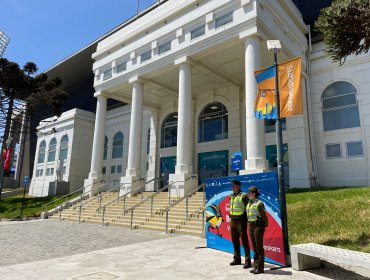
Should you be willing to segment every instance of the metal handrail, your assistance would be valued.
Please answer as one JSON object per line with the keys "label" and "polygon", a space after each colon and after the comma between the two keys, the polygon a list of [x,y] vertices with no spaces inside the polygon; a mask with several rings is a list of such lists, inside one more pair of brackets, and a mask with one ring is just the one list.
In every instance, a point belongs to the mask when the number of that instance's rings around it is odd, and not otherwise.
{"label": "metal handrail", "polygon": [[[100,207],[101,207],[102,198],[107,194],[112,192],[114,190],[121,187],[122,183],[121,185],[115,186],[112,188],[103,193],[100,193],[95,197],[83,203],[80,203],[79,208],[79,217],[78,222],[80,223],[82,211],[82,207],[87,204],[92,202],[98,199],[99,199]],[[118,194],[119,196],[119,191]]]}
{"label": "metal handrail", "polygon": [[[125,209],[125,205],[127,196],[132,193],[132,190],[130,190],[130,191],[126,193],[121,196],[120,196],[112,201],[111,201],[103,206],[101,206],[95,211],[100,212],[102,208],[102,225],[104,225],[105,217],[105,212],[107,207],[112,204],[122,199],[122,198],[124,199],[123,204],[123,212]],[[144,184],[143,187],[145,191],[145,186],[150,183],[156,180],[159,180],[159,178],[154,178]],[[142,193],[144,192],[143,190]]]}
{"label": "metal handrail", "polygon": [[[148,197],[135,205],[125,210],[124,214],[125,214],[130,211],[131,211],[130,227],[132,230],[133,218],[134,210],[141,205],[149,200],[151,200],[151,217],[153,214],[153,205],[154,197],[158,195],[160,193],[166,190],[169,190],[168,197],[168,204],[169,206],[171,201],[170,190],[171,190],[170,187],[172,187],[176,182],[177,181],[172,181],[174,182],[171,182],[166,186],[162,188],[152,195]],[[196,176],[192,175],[183,182],[185,182],[189,180],[189,179],[196,178]]]}
{"label": "metal handrail", "polygon": [[[66,198],[66,202],[64,203],[67,203],[67,197],[71,195],[79,192],[82,191],[82,195],[85,195],[86,193],[83,193],[83,190],[87,187],[89,187],[95,185],[97,182],[91,184],[78,189],[65,195],[54,200],[48,203],[43,205],[44,206],[41,206],[45,208],[45,212],[47,212],[47,206],[48,206],[55,203],[56,202],[62,199]],[[102,183],[104,182],[102,179],[100,183]],[[90,192],[86,192],[88,193]]]}
{"label": "metal handrail", "polygon": [[159,214],[164,214],[162,213],[166,212],[166,233],[168,233],[168,218],[169,212],[173,207],[177,205],[181,202],[186,199],[186,219],[187,221],[189,216],[188,213],[188,201],[190,196],[197,192],[202,188],[203,188],[203,201],[205,201],[205,195],[204,197],[205,191],[205,185],[203,182],[202,184],[198,186],[198,187],[191,191],[187,194],[181,198],[176,201],[168,207],[160,212]]}

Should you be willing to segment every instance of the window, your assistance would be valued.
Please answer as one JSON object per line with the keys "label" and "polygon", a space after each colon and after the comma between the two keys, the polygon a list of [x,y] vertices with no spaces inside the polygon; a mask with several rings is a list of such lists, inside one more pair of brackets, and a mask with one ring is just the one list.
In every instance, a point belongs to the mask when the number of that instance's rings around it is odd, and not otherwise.
{"label": "window", "polygon": [[[275,127],[276,121],[275,119],[266,119],[264,120],[265,126],[265,133],[269,133],[277,131],[276,130],[276,125]],[[282,118],[281,121],[282,130],[286,130],[286,118]]]}
{"label": "window", "polygon": [[200,26],[196,28],[191,31],[191,40],[192,40],[201,36],[205,34],[205,25],[201,25],[203,26]]}
{"label": "window", "polygon": [[147,154],[149,154],[150,150],[150,132],[151,134],[150,128],[147,133],[147,148],[146,146],[147,150]]}
{"label": "window", "polygon": [[117,165],[116,168],[116,173],[122,173],[122,165]]}
{"label": "window", "polygon": [[111,166],[111,174],[115,174],[116,172],[116,166]]}
{"label": "window", "polygon": [[323,115],[324,131],[326,131],[356,127],[360,127],[360,121],[357,101],[356,94],[356,89],[350,83],[346,82],[335,82],[325,89],[322,95],[322,103]]}
{"label": "window", "polygon": [[104,71],[103,76],[103,80],[104,80],[108,79],[112,77],[112,69],[111,69]]}
{"label": "window", "polygon": [[106,167],[102,167],[102,174],[106,174]]}
{"label": "window", "polygon": [[170,113],[164,120],[162,124],[161,131],[161,148],[164,148],[173,147],[177,146],[177,131],[178,117],[178,113]]}
{"label": "window", "polygon": [[107,136],[105,136],[104,147],[103,161],[104,160],[108,159],[107,158],[108,146],[108,140]]}
{"label": "window", "polygon": [[215,23],[216,27],[216,29],[229,23],[233,21],[233,11],[229,12],[217,18],[216,19]]}
{"label": "window", "polygon": [[341,152],[341,145],[339,144],[327,144],[326,147],[326,156],[328,159],[333,158],[338,158],[342,157]]}
{"label": "window", "polygon": [[158,54],[162,54],[166,52],[171,50],[171,41],[169,41],[159,46],[158,50]]}
{"label": "window", "polygon": [[117,73],[119,73],[125,71],[127,68],[127,62],[124,62],[117,65]]}
{"label": "window", "polygon": [[112,159],[122,158],[123,154],[123,143],[124,137],[122,133],[121,132],[117,132],[114,137],[113,140],[112,155]]}
{"label": "window", "polygon": [[61,139],[61,143],[59,156],[59,160],[61,160],[63,161],[67,159],[68,151],[68,145],[69,139],[67,135],[64,135]]}
{"label": "window", "polygon": [[46,142],[44,141],[42,141],[39,146],[39,150],[38,159],[37,163],[44,163],[45,159],[46,146]]}
{"label": "window", "polygon": [[226,108],[223,104],[216,102],[217,103],[212,103],[206,106],[201,113],[199,117],[198,126],[198,143],[227,139],[228,137],[228,112]]}
{"label": "window", "polygon": [[363,150],[363,146],[362,141],[358,141],[356,142],[350,142],[346,143],[347,157],[360,157],[364,156]]}
{"label": "window", "polygon": [[152,53],[151,49],[150,51],[148,51],[142,54],[141,57],[141,63],[142,63],[150,59],[151,59]]}
{"label": "window", "polygon": [[52,176],[54,173],[54,168],[50,168],[46,169],[46,176]]}
{"label": "window", "polygon": [[40,177],[43,176],[43,169],[40,169],[36,170],[36,177]]}
{"label": "window", "polygon": [[49,144],[48,158],[48,162],[52,162],[55,161],[56,149],[57,143],[56,138],[52,138]]}
{"label": "window", "polygon": [[65,175],[66,173],[66,166],[63,166],[62,171],[62,175]]}

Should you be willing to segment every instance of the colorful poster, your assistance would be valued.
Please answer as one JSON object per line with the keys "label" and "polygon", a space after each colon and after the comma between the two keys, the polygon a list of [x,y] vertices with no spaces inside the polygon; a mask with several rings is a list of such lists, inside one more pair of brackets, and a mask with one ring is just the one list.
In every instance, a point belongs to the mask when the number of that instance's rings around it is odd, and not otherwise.
{"label": "colorful poster", "polygon": [[[241,181],[242,185],[242,191],[246,193],[250,186],[257,186],[261,192],[260,200],[264,203],[269,221],[269,225],[266,230],[264,237],[265,259],[266,262],[281,266],[285,266],[285,254],[283,244],[283,236],[280,206],[278,196],[277,172],[267,172],[256,174],[220,178],[206,179],[206,227],[207,247],[231,253],[233,253],[233,246],[231,240],[229,210],[229,197],[231,194],[231,180],[234,179]],[[252,244],[250,242],[251,254],[253,259],[253,255]],[[241,253],[244,254],[243,249]]]}
{"label": "colorful poster", "polygon": [[[278,68],[279,72],[280,111],[280,118],[284,118],[290,116],[303,114],[302,96],[301,73],[301,58],[298,58],[279,64]],[[275,87],[275,65],[267,68],[256,71],[255,76],[258,86],[258,92],[255,105],[255,117],[259,119],[276,119],[276,112]]]}

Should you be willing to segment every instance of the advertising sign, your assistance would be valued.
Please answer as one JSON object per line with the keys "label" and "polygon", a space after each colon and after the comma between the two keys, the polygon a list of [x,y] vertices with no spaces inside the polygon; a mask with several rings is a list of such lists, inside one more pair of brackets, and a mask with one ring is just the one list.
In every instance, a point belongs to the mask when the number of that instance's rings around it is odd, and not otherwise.
{"label": "advertising sign", "polygon": [[[264,204],[267,212],[267,216],[269,220],[269,224],[266,230],[264,237],[265,261],[269,263],[281,266],[285,266],[285,255],[283,241],[283,233],[281,219],[281,214],[278,193],[278,184],[276,171],[256,174],[219,178],[206,179],[206,214],[207,220],[206,227],[207,247],[231,253],[233,253],[233,247],[231,239],[229,210],[230,206],[231,184],[231,180],[234,179],[241,181],[241,187],[243,192],[247,192],[250,186],[254,186],[258,187],[261,194],[259,198]],[[250,241],[251,255],[252,259],[254,255],[251,242]],[[244,254],[243,249],[240,253]]]}
{"label": "advertising sign", "polygon": [[242,170],[243,169],[243,165],[242,154],[241,152],[237,152],[231,155],[231,170],[234,171]]}

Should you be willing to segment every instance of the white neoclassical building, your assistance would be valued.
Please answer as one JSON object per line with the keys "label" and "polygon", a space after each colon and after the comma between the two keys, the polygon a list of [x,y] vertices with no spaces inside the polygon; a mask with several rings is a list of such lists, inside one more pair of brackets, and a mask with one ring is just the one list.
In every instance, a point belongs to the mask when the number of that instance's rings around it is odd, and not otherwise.
{"label": "white neoclassical building", "polygon": [[[146,190],[154,190],[174,181],[171,193],[183,194],[209,177],[220,177],[236,174],[231,170],[230,157],[234,152],[242,152],[245,159],[243,174],[276,169],[276,140],[274,122],[258,120],[254,116],[254,107],[257,90],[253,71],[272,65],[273,54],[267,50],[266,41],[270,39],[279,39],[282,45],[278,61],[283,61],[297,57],[302,57],[302,75],[304,115],[284,119],[283,129],[285,176],[287,184],[293,188],[308,187],[313,185],[330,186],[357,186],[370,184],[369,154],[370,55],[365,55],[349,57],[344,66],[332,61],[324,51],[325,46],[321,41],[310,42],[310,33],[293,1],[241,0],[168,0],[150,8],[139,16],[126,22],[98,41],[96,49],[92,56],[95,61],[93,65],[96,110],[94,127],[90,127],[91,135],[90,142],[85,143],[91,154],[83,163],[86,168],[79,175],[87,189],[96,181],[103,180],[111,187],[120,185],[121,193],[140,191],[144,183],[159,178],[150,184],[145,185]],[[112,99],[126,104],[112,109],[107,105]],[[41,165],[36,164],[32,183],[38,185],[37,171]],[[72,56],[65,64],[75,61],[77,56]],[[44,175],[49,167],[44,165]]]}
{"label": "white neoclassical building", "polygon": [[[116,99],[131,105],[128,158],[125,175],[121,177],[122,190],[141,188],[141,182],[142,136],[144,132],[143,109],[151,111],[149,164],[147,180],[159,176],[164,164],[170,169],[171,157],[175,163],[168,180],[175,182],[176,191],[182,194],[199,183],[199,176],[205,176],[203,169],[211,169],[212,162],[226,158],[224,166],[217,164],[213,167],[215,175],[226,175],[230,173],[228,159],[233,152],[243,151],[246,156],[244,173],[260,172],[270,169],[266,160],[266,144],[264,122],[254,117],[254,105],[257,92],[254,71],[272,64],[272,56],[265,43],[267,39],[280,39],[283,45],[279,60],[284,60],[299,56],[303,57],[304,70],[306,68],[307,42],[306,38],[307,28],[298,10],[291,1],[242,1],[238,0],[200,1],[188,0],[174,1],[170,0],[135,21],[131,22],[98,44],[97,50],[93,55],[97,104],[95,128],[90,174],[84,185],[91,185],[94,180],[100,180],[102,175],[107,104],[107,98]],[[286,139],[294,139],[294,144],[289,149],[289,179],[291,186],[309,187],[311,170],[308,119],[306,115],[287,119]],[[307,74],[303,71],[301,79],[307,79]]]}

